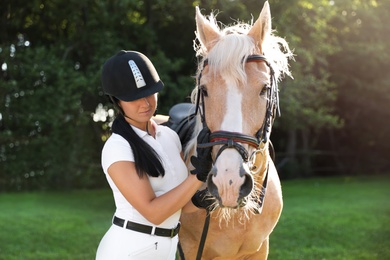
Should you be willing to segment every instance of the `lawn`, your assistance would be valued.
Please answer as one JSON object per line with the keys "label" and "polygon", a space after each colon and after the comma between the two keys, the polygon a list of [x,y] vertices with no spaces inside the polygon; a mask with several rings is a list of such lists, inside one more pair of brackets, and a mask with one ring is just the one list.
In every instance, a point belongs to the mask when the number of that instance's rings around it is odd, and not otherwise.
{"label": "lawn", "polygon": [[[341,177],[333,178],[283,181],[284,209],[277,227],[271,236],[269,260],[309,259],[341,259],[345,260],[368,259],[390,259],[390,204],[388,200],[390,196],[390,177]],[[40,260],[53,259],[94,259],[97,246],[101,238],[109,226],[114,209],[113,200],[110,190],[59,192],[47,192],[0,194],[0,259],[8,260],[19,259],[23,260],[34,259]]]}
{"label": "lawn", "polygon": [[306,259],[359,260],[381,260],[390,259],[390,177],[341,177],[337,178],[285,181],[283,185],[284,209],[280,220],[270,239],[270,260],[278,259],[282,260],[287,259]]}
{"label": "lawn", "polygon": [[0,194],[0,260],[25,260],[32,259],[36,260],[61,259],[75,260],[80,259],[94,259],[96,249],[101,238],[110,225],[110,221],[114,208],[112,196],[110,190],[101,190],[97,191],[82,191],[39,193]]}

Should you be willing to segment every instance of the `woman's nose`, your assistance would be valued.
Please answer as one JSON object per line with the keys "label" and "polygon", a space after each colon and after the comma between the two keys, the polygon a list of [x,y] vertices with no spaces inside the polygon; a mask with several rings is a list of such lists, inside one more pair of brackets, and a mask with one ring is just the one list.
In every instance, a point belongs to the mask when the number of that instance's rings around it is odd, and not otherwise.
{"label": "woman's nose", "polygon": [[150,104],[145,96],[144,100],[146,105],[149,106],[150,106]]}

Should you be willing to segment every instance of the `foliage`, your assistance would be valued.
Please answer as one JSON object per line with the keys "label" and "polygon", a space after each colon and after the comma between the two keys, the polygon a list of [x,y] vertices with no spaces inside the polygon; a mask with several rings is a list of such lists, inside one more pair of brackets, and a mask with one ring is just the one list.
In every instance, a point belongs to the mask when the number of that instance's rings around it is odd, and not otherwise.
{"label": "foliage", "polygon": [[8,173],[1,179],[9,181],[3,186],[21,189],[43,188],[41,183],[49,183],[57,187],[70,187],[76,179],[85,178],[87,174],[85,165],[91,164],[84,155],[90,153],[89,148],[97,140],[82,128],[89,125],[88,116],[81,105],[82,90],[87,83],[86,78],[67,61],[60,58],[57,52],[62,49],[56,49],[19,47],[17,52],[11,52],[7,61],[10,66],[7,70],[8,81],[3,84],[2,89],[5,93],[2,98],[5,109],[2,115],[2,126],[5,130],[1,132],[0,139],[2,144],[2,162],[1,173]]}
{"label": "foliage", "polygon": [[[390,5],[389,1],[350,1],[350,3],[337,3],[342,13],[331,21],[337,29],[336,37],[342,50],[329,57],[331,63],[330,72],[334,81],[338,82],[339,92],[337,103],[337,113],[345,120],[345,126],[341,131],[336,131],[337,142],[344,144],[337,147],[341,153],[348,154],[353,158],[350,165],[353,171],[362,171],[367,170],[380,171],[389,167],[387,156],[390,152],[390,142],[389,138],[390,124],[384,123],[390,116],[390,75],[387,70],[390,66],[390,49],[389,40],[390,30],[388,26],[389,18],[388,12]],[[367,165],[362,165],[360,161],[367,161]]]}
{"label": "foliage", "polygon": [[[238,21],[251,22],[257,18],[263,4],[261,0],[175,1],[171,0],[153,1],[126,0],[120,1],[33,0],[29,1],[7,0],[0,2],[0,79],[0,190],[48,189],[102,186],[105,181],[100,168],[100,150],[107,135],[110,116],[105,115],[96,122],[92,120],[98,108],[104,111],[111,107],[101,90],[100,71],[104,61],[121,49],[131,49],[143,52],[152,60],[165,84],[164,90],[160,93],[158,113],[167,114],[171,106],[177,103],[187,101],[193,87],[196,62],[193,44],[195,26],[194,7],[198,4],[204,14],[214,12],[221,24],[230,24]],[[287,176],[309,176],[318,173],[317,168],[326,169],[325,173],[350,169],[357,172],[364,168],[377,171],[390,166],[383,154],[390,154],[389,126],[381,122],[389,117],[390,79],[386,70],[390,64],[388,16],[389,3],[374,0],[368,1],[348,0],[344,1],[272,0],[270,4],[273,18],[273,27],[278,35],[286,38],[297,57],[290,65],[295,80],[286,78],[280,86],[282,116],[275,121],[272,139],[276,148],[279,168],[283,179]]]}
{"label": "foliage", "polygon": [[180,58],[169,59],[159,47],[156,32],[165,26],[171,27],[170,23],[162,24],[155,20],[154,13],[159,13],[165,2],[154,5],[133,1],[119,2],[81,1],[31,1],[19,9],[20,3],[15,1],[11,3],[3,2],[2,14],[7,35],[0,43],[0,55],[3,66],[1,94],[1,115],[0,184],[3,189],[31,189],[93,187],[102,185],[104,178],[99,165],[100,150],[102,146],[101,137],[105,133],[106,123],[94,123],[91,116],[98,103],[107,103],[100,88],[100,69],[103,61],[121,49],[136,49],[148,54],[154,62],[167,86],[161,94],[161,112],[167,113],[167,108],[176,102],[190,92],[186,85],[191,86],[193,80],[180,71],[184,61]]}
{"label": "foliage", "polygon": [[[350,172],[360,173],[366,170],[376,172],[386,169],[389,165],[384,155],[390,153],[390,141],[386,134],[390,132],[389,126],[379,124],[383,119],[389,117],[388,103],[390,102],[390,75],[385,71],[390,65],[388,38],[389,32],[388,23],[389,17],[386,13],[390,3],[375,1],[299,1],[290,2],[288,8],[279,1],[280,5],[276,4],[277,12],[285,15],[274,18],[278,31],[287,35],[291,47],[295,49],[296,61],[291,64],[294,80],[285,80],[282,85],[281,96],[282,117],[276,120],[275,133],[273,139],[276,147],[284,149],[285,153],[280,153],[279,168],[285,173],[284,177],[290,176],[306,176],[316,174],[330,174]],[[282,136],[289,136],[287,140]]]}

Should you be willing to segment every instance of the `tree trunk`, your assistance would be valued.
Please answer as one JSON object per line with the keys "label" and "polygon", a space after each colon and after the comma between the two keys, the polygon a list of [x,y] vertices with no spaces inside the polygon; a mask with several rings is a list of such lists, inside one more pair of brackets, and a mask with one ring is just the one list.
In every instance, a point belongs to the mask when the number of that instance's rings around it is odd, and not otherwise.
{"label": "tree trunk", "polygon": [[312,168],[311,157],[312,159],[310,144],[309,146],[310,134],[310,130],[306,129],[304,129],[301,131],[302,135],[302,163],[301,167],[303,175],[304,176],[310,176],[312,173]]}

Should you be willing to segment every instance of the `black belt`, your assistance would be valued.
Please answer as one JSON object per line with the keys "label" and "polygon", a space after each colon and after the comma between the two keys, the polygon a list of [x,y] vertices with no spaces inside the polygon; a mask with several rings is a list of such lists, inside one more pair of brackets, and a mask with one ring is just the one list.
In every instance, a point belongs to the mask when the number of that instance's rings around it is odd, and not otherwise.
{"label": "black belt", "polygon": [[131,230],[143,233],[159,236],[165,237],[169,237],[171,238],[175,236],[179,233],[180,227],[180,223],[178,223],[177,227],[172,229],[170,229],[160,228],[156,227],[153,234],[153,227],[151,226],[141,224],[129,221],[127,221],[127,222],[123,219],[114,216],[113,223],[114,224],[121,227],[124,227],[125,222],[127,223],[126,224],[125,228]]}

